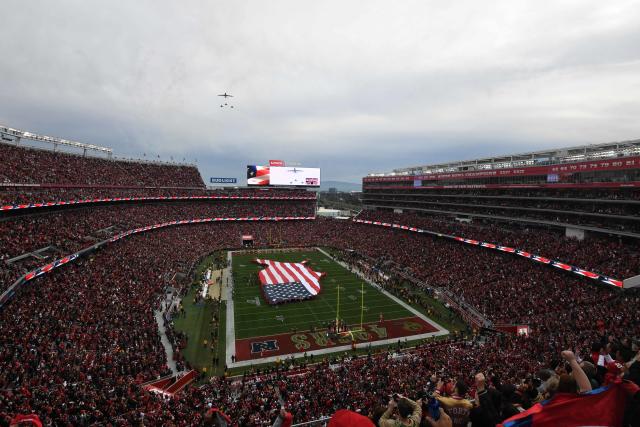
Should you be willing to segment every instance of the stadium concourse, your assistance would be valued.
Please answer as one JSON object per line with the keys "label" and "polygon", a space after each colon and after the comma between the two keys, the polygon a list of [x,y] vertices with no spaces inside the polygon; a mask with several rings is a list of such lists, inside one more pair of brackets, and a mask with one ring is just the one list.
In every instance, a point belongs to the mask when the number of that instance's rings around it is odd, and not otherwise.
{"label": "stadium concourse", "polygon": [[[640,296],[637,288],[621,289],[514,255],[439,237],[440,232],[527,250],[620,280],[638,275],[637,242],[595,234],[581,240],[560,237],[554,229],[528,229],[491,221],[476,225],[407,213],[396,214],[371,209],[360,214],[359,219],[390,222],[431,230],[432,234],[350,221],[314,218],[316,198],[301,190],[207,190],[194,166],[96,159],[0,144],[3,161],[1,198],[7,206],[26,206],[0,212],[0,291],[4,291],[0,308],[0,425],[7,425],[20,416],[36,415],[44,425],[209,425],[214,407],[224,412],[235,426],[272,426],[283,405],[296,423],[325,419],[342,408],[378,417],[396,393],[416,400],[424,392],[438,392],[443,406],[458,425],[493,426],[551,396],[581,401],[576,393],[594,389],[590,396],[609,398],[606,408],[590,405],[615,418],[614,425],[638,423]],[[240,377],[216,377],[188,386],[172,397],[147,391],[140,384],[170,374],[154,314],[169,287],[183,294],[190,287],[192,267],[213,251],[241,248],[241,235],[253,235],[254,247],[334,247],[343,261],[374,277],[385,290],[408,299],[408,291],[399,284],[411,277],[417,289],[433,295],[451,294],[462,317],[470,309],[487,322],[465,333],[408,346],[402,342],[358,358],[351,353],[319,360],[297,359],[255,370]],[[168,330],[178,369],[190,369],[181,353],[183,336]],[[498,324],[529,325],[529,335],[505,334],[492,328]],[[82,198],[120,199],[124,196],[150,200],[108,200],[67,203]],[[165,199],[161,197],[196,195],[208,199]],[[43,202],[62,202],[52,206],[38,206]]]}

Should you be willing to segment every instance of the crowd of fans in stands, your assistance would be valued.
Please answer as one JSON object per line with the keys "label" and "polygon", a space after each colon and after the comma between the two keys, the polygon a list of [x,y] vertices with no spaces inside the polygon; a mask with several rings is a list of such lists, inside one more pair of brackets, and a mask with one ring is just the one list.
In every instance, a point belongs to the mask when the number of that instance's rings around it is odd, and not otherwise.
{"label": "crowd of fans in stands", "polygon": [[8,144],[0,143],[0,157],[3,161],[3,167],[0,173],[0,183],[29,184],[33,183],[101,185],[143,186],[160,187],[164,186],[175,187],[205,187],[198,169],[194,166],[186,166],[175,164],[163,164],[151,162],[114,160],[89,157],[66,153],[15,146]]}
{"label": "crowd of fans in stands", "polygon": [[13,205],[43,203],[63,201],[84,200],[99,198],[155,197],[204,197],[227,196],[278,197],[290,197],[313,198],[314,194],[304,190],[285,190],[271,189],[267,191],[260,189],[217,190],[162,188],[113,188],[91,187],[84,188],[76,187],[49,188],[43,187],[3,187],[0,182],[0,205]]}
{"label": "crowd of fans in stands", "polygon": [[523,211],[528,212],[534,212],[538,210],[546,210],[564,212],[574,212],[578,215],[589,214],[624,216],[636,216],[640,210],[640,203],[635,200],[624,204],[603,203],[599,200],[579,203],[573,200],[567,200],[543,198],[526,200],[516,199],[476,197],[462,198],[442,197],[435,194],[431,197],[420,197],[413,195],[399,197],[394,195],[372,196],[369,200],[374,204],[381,202],[398,202],[407,206],[434,209],[456,210],[460,208],[474,207],[476,212],[481,213],[491,209],[504,215],[513,212]]}
{"label": "crowd of fans in stands", "polygon": [[605,238],[593,235],[583,241],[544,229],[534,228],[509,228],[502,224],[476,222],[470,223],[462,223],[409,213],[395,214],[388,211],[365,211],[359,215],[359,219],[371,220],[403,224],[441,233],[512,247],[560,261],[619,279],[624,279],[637,275],[640,271],[640,247],[636,241]]}
{"label": "crowd of fans in stands", "polygon": [[[22,274],[51,260],[72,253],[124,231],[147,225],[176,220],[218,217],[274,217],[299,216],[310,217],[314,216],[315,200],[302,201],[272,200],[249,201],[245,200],[200,201],[147,204],[124,204],[63,210],[50,213],[12,217],[0,222],[0,232],[2,244],[0,248],[0,293]],[[54,247],[47,253],[49,259],[33,256],[7,264],[10,259],[50,246]]]}
{"label": "crowd of fans in stands", "polygon": [[[314,221],[198,224],[170,227],[130,236],[17,288],[15,296],[0,308],[0,427],[19,414],[36,413],[46,425],[206,425],[211,408],[221,408],[238,426],[271,426],[284,405],[298,423],[316,419],[346,408],[370,416],[378,425],[391,395],[398,394],[418,400],[422,392],[435,393],[455,420],[448,398],[469,399],[467,418],[475,427],[493,425],[557,391],[578,392],[578,378],[567,376],[567,367],[575,363],[565,349],[576,352],[593,388],[612,380],[611,361],[618,361],[629,379],[640,385],[639,320],[640,293],[636,290],[620,292],[590,283],[518,257],[431,236],[344,221],[319,219]],[[358,252],[379,267],[392,262],[428,286],[449,290],[494,322],[528,324],[531,331],[527,337],[476,330],[466,338],[426,342],[410,350],[401,344],[359,358],[349,353],[336,358],[293,361],[237,379],[216,377],[202,386],[188,388],[171,400],[142,390],[140,383],[170,373],[154,316],[169,286],[182,291],[189,284],[179,275],[205,255],[219,249],[240,248],[242,234],[252,234],[255,247],[320,245]],[[270,216],[313,216],[314,201],[182,202],[108,205],[4,217],[0,224],[0,292],[27,270],[130,229],[173,220],[213,217]],[[96,159],[0,144],[4,168],[0,173],[0,205],[95,197],[219,194],[206,191],[196,167]],[[489,224],[459,224],[416,215],[364,212],[362,218],[412,225],[434,231],[520,248],[621,279],[636,275],[640,270],[640,253],[636,243],[595,238],[578,241],[540,230],[509,229]],[[34,189],[16,191],[6,183],[83,184],[94,188]],[[168,333],[179,369],[188,365],[181,355],[185,338],[169,328]],[[6,260],[50,246],[46,259],[34,256],[7,265]],[[406,297],[396,275],[383,283],[387,289]],[[628,408],[627,421],[640,420],[636,405]],[[307,193],[272,191],[268,194],[303,195]],[[596,197],[619,198],[615,193],[604,193]],[[103,188],[99,186],[123,186],[131,188]],[[140,188],[167,186],[175,189]]]}
{"label": "crowd of fans in stands", "polygon": [[[332,414],[339,407],[374,412],[393,392],[413,396],[434,381],[444,395],[453,393],[452,380],[465,382],[473,397],[474,376],[482,371],[488,379],[487,385],[510,404],[525,407],[537,398],[529,395],[535,372],[543,368],[564,367],[557,362],[560,351],[572,347],[585,359],[594,345],[601,344],[600,352],[627,363],[634,354],[629,340],[640,335],[640,325],[637,317],[640,295],[632,290],[621,293],[592,285],[524,260],[427,236],[336,220],[320,220],[303,222],[202,224],[173,227],[130,237],[105,248],[74,265],[70,265],[19,288],[14,299],[0,309],[0,419],[34,411],[47,422],[86,425],[97,422],[179,425],[199,424],[209,404],[222,408],[240,425],[271,425],[283,398],[297,422]],[[238,382],[217,378],[203,388],[191,387],[179,398],[167,400],[144,392],[136,384],[168,372],[153,313],[166,285],[175,285],[176,272],[214,249],[240,247],[239,235],[253,234],[256,246],[271,246],[277,238],[279,244],[292,246],[320,244],[359,251],[377,259],[393,259],[427,282],[455,290],[493,320],[529,323],[532,332],[527,338],[505,335],[440,343],[429,343],[414,352],[392,351],[364,358],[314,365],[291,377],[281,370]],[[595,381],[602,380],[602,367],[596,369]]]}
{"label": "crowd of fans in stands", "polygon": [[504,207],[484,206],[480,204],[457,205],[455,206],[422,202],[413,204],[402,201],[372,201],[371,204],[376,207],[386,209],[415,209],[435,215],[464,216],[471,216],[477,218],[491,217],[505,221],[518,222],[534,222],[551,223],[555,226],[567,227],[586,226],[616,232],[633,233],[637,235],[640,231],[640,224],[636,217],[630,212],[625,216],[613,217],[598,213],[588,213],[571,209],[562,211],[549,211],[523,208],[519,207]]}

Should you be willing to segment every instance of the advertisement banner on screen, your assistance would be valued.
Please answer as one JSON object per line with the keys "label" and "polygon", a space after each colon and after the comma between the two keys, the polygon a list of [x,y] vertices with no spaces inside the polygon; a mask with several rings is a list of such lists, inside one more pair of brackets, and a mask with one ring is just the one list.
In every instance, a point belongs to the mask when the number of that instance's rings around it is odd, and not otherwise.
{"label": "advertisement banner on screen", "polygon": [[267,166],[247,165],[247,185],[252,186],[266,186],[270,185],[270,168]]}
{"label": "advertisement banner on screen", "polygon": [[320,168],[288,167],[270,167],[270,185],[285,186],[305,186],[316,187],[320,186],[321,181],[320,178]]}
{"label": "advertisement banner on screen", "polygon": [[285,162],[282,160],[269,160],[269,166],[274,167],[283,167],[285,166]]}

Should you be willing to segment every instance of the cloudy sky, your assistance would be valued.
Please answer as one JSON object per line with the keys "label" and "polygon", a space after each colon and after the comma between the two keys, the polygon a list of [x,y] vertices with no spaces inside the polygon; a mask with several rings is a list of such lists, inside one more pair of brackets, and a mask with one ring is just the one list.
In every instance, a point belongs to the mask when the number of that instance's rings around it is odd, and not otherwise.
{"label": "cloudy sky", "polygon": [[[246,164],[282,159],[323,168],[323,179],[358,182],[363,175],[393,168],[579,144],[640,138],[640,1],[403,1],[305,1],[251,1],[1,0],[0,5],[0,123],[22,129],[112,147],[117,155],[196,159],[205,180],[212,176],[244,178]],[[217,93],[232,92],[234,109],[222,108]]]}

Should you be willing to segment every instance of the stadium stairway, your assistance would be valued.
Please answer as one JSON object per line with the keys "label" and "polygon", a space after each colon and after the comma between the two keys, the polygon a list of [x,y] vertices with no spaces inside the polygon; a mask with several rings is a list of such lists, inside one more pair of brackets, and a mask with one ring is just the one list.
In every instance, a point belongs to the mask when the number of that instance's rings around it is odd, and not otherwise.
{"label": "stadium stairway", "polygon": [[176,395],[192,382],[193,382],[198,375],[198,371],[194,370],[191,370],[179,378],[177,376],[171,375],[167,376],[141,384],[142,389],[149,391],[166,395],[172,397]]}
{"label": "stadium stairway", "polygon": [[189,384],[195,380],[198,375],[198,371],[195,370],[191,370],[176,381],[164,390],[165,393],[172,395],[174,395],[178,393],[182,390]]}

